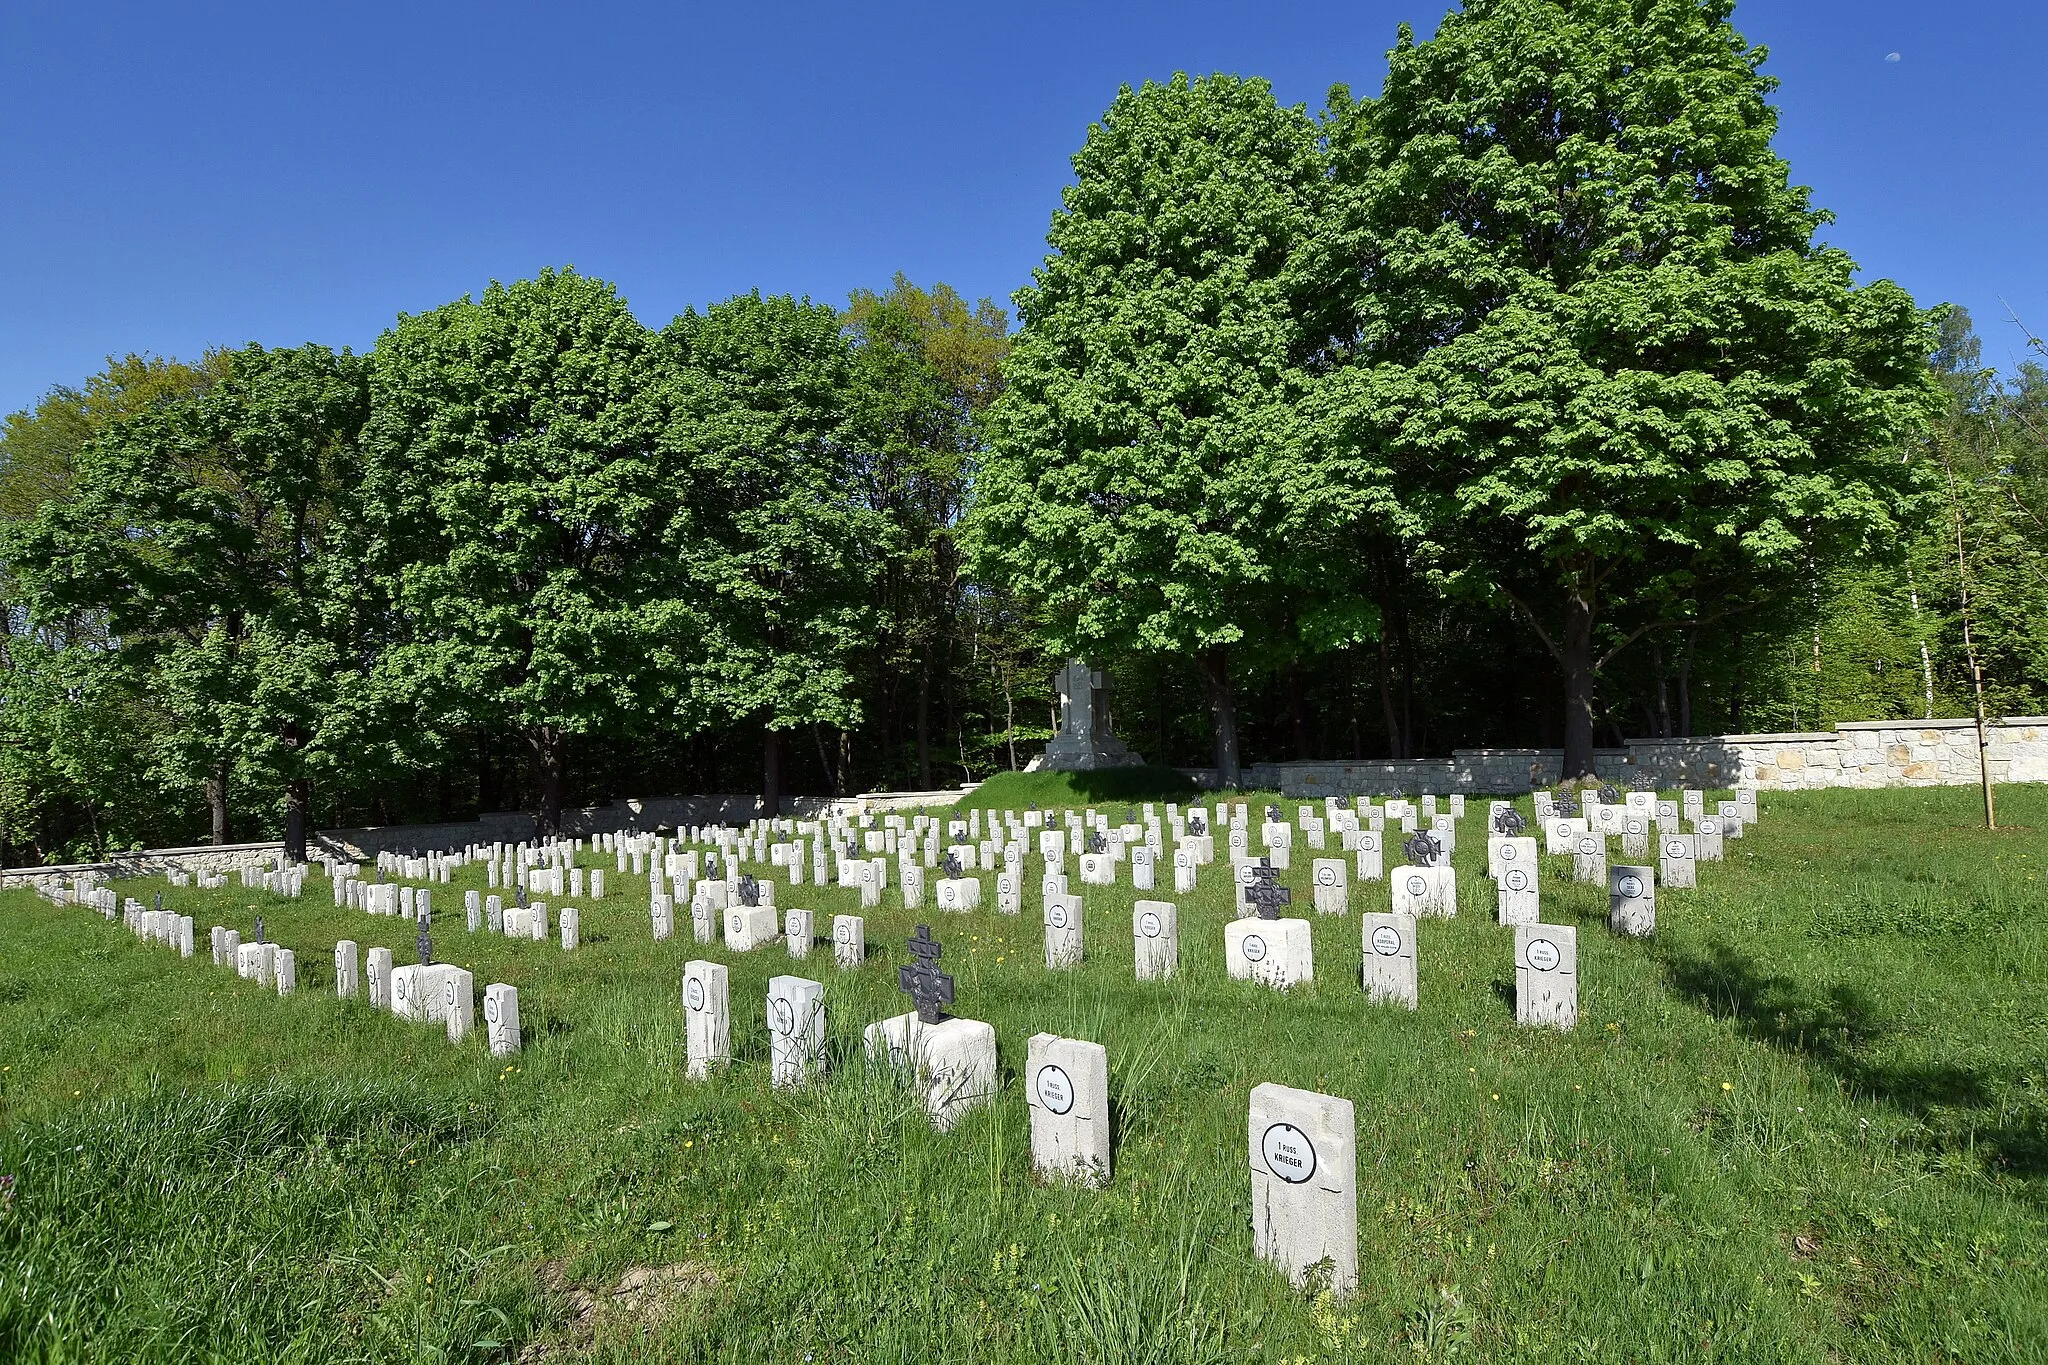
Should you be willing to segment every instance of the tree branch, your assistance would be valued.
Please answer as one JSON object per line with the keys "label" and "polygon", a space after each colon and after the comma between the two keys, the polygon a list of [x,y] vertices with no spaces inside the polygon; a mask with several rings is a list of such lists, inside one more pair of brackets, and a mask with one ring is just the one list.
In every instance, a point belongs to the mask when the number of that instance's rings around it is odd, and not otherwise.
{"label": "tree branch", "polygon": [[1555,661],[1562,667],[1565,663],[1563,652],[1540,623],[1532,609],[1510,589],[1502,585],[1497,585],[1504,596],[1523,611],[1539,638],[1551,653]]}

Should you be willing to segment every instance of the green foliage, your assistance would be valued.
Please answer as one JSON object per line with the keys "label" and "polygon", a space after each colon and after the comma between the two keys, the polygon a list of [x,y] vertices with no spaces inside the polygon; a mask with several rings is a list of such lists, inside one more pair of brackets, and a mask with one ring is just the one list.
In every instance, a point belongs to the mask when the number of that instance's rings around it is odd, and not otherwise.
{"label": "green foliage", "polygon": [[1450,588],[1505,595],[1521,608],[1567,678],[1566,768],[1590,772],[1594,675],[1627,644],[1657,626],[1736,612],[1828,564],[1895,544],[1912,486],[1895,453],[1924,426],[1934,392],[1923,363],[1932,342],[1908,295],[1887,282],[1856,289],[1847,255],[1812,240],[1825,219],[1770,147],[1776,121],[1760,59],[1727,21],[1727,4],[1499,0],[1454,11],[1425,43],[1403,32],[1378,99],[1333,98],[1331,137],[1337,194],[1328,276],[1345,293],[1336,343],[1351,363],[1333,377],[1345,425],[1385,444],[1442,515]]}
{"label": "green foliage", "polygon": [[375,657],[375,693],[436,739],[464,726],[502,726],[524,738],[536,763],[545,825],[558,822],[571,737],[624,732],[632,715],[672,712],[679,706],[676,661],[696,658],[697,621],[687,564],[697,542],[692,483],[665,441],[655,340],[602,281],[552,271],[407,319],[381,338],[373,356],[371,417],[364,430],[361,499],[369,570],[389,606],[389,639]]}
{"label": "green foliage", "polygon": [[978,477],[971,540],[978,569],[1041,609],[1046,643],[1059,654],[1206,654],[1217,694],[1218,762],[1234,778],[1237,759],[1229,708],[1227,651],[1236,646],[1254,657],[1293,647],[1281,627],[1290,611],[1315,612],[1329,545],[1343,518],[1373,501],[1372,489],[1338,484],[1300,440],[1293,408],[1304,387],[1298,360],[1304,341],[1290,264],[1314,229],[1324,179],[1315,126],[1300,109],[1279,109],[1264,81],[1180,78],[1123,92],[1088,136],[1047,237],[1051,253],[1018,299],[1022,324],[1006,367],[1007,390],[991,411],[991,449]]}

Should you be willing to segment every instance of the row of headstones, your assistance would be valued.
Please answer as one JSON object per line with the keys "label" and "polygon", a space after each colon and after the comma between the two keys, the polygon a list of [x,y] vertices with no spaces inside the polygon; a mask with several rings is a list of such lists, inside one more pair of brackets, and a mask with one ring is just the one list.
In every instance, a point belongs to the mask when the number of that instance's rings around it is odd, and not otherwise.
{"label": "row of headstones", "polygon": [[[1317,1281],[1341,1295],[1357,1287],[1356,1110],[1346,1099],[1264,1082],[1251,1091],[1248,1109],[1247,1147],[1254,1251],[1300,1284]],[[1113,1156],[1106,1049],[1100,1043],[1040,1033],[1029,1038],[1023,1078],[1033,1167],[1043,1178],[1101,1188],[1111,1179]],[[872,1023],[863,1030],[863,1048],[870,1061],[885,1062],[913,1079],[934,1126],[944,1132],[998,1093],[995,1030],[985,1022],[959,1018],[928,1022],[913,1012]],[[763,1012],[770,1041],[770,1080],[778,1088],[799,1087],[823,1073],[826,1014],[822,983],[791,975],[770,980]],[[694,960],[683,968],[687,1074],[701,1080],[731,1062],[729,982],[724,965]]]}
{"label": "row of headstones", "polygon": [[[473,1028],[475,1018],[474,975],[469,971],[451,964],[431,963],[394,967],[391,949],[375,946],[360,956],[357,942],[341,939],[334,949],[334,973],[337,998],[352,999],[361,993],[373,1009],[390,1011],[397,1018],[423,1023],[443,1023],[450,1043],[464,1042]],[[485,987],[483,999],[488,1046],[494,1056],[519,1052],[522,1043],[517,988],[495,982]]]}
{"label": "row of headstones", "polygon": [[[541,942],[549,938],[549,908],[546,902],[536,901],[526,905],[506,906],[500,896],[471,889],[465,892],[465,921],[468,932],[488,931],[512,938]],[[564,951],[576,951],[580,946],[580,909],[564,905],[555,912],[559,944]]]}

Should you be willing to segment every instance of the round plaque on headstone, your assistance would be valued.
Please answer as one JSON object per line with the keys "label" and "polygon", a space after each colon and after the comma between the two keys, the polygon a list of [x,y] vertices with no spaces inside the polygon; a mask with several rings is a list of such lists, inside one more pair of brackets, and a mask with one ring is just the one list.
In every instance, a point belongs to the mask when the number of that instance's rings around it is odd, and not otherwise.
{"label": "round plaque on headstone", "polygon": [[1698,832],[1706,834],[1711,834],[1719,832],[1718,820],[1714,817],[1702,817],[1697,823]]}
{"label": "round plaque on headstone", "polygon": [[1372,852],[1378,851],[1379,846],[1377,833],[1370,831],[1360,833],[1358,841],[1359,851]]}
{"label": "round plaque on headstone", "polygon": [[1507,890],[1514,892],[1520,892],[1527,889],[1528,879],[1527,875],[1520,867],[1508,869],[1504,874],[1503,883]]}
{"label": "round plaque on headstone", "polygon": [[1398,931],[1390,926],[1382,925],[1374,929],[1371,936],[1371,944],[1375,952],[1381,955],[1395,955],[1400,951],[1401,941]]}
{"label": "round plaque on headstone", "polygon": [[1039,1069],[1034,1078],[1034,1090],[1043,1107],[1053,1114],[1064,1115],[1072,1109],[1075,1101],[1075,1088],[1068,1073],[1056,1064],[1046,1064]]}
{"label": "round plaque on headstone", "polygon": [[1682,859],[1686,853],[1686,847],[1682,839],[1671,839],[1666,846],[1666,856],[1675,859]]}
{"label": "round plaque on headstone", "polygon": [[1504,862],[1517,860],[1519,856],[1518,848],[1511,841],[1500,846],[1499,857]]}
{"label": "round plaque on headstone", "polygon": [[1589,835],[1580,837],[1579,844],[1579,853],[1590,856],[1599,851],[1595,836]]}
{"label": "round plaque on headstone", "polygon": [[1156,938],[1161,935],[1163,926],[1159,916],[1156,912],[1148,911],[1142,914],[1139,921],[1139,925],[1142,935],[1148,938]]}
{"label": "round plaque on headstone", "polygon": [[692,977],[685,983],[685,996],[687,1007],[693,1011],[701,1011],[705,1004],[705,994],[702,980]]}
{"label": "round plaque on headstone", "polygon": [[1066,913],[1063,906],[1055,906],[1048,913],[1048,921],[1053,928],[1066,928]]}
{"label": "round plaque on headstone", "polygon": [[1242,950],[1247,961],[1255,963],[1263,960],[1267,954],[1267,949],[1262,937],[1255,934],[1245,936],[1242,942]]}
{"label": "round plaque on headstone", "polygon": [[785,1036],[792,1032],[794,1024],[793,1012],[788,1001],[781,998],[774,998],[770,1000],[771,1025],[776,1032]]}
{"label": "round plaque on headstone", "polygon": [[1541,971],[1550,971],[1557,968],[1561,960],[1561,955],[1555,943],[1547,939],[1535,938],[1530,941],[1527,950],[1527,958],[1530,968]]}
{"label": "round plaque on headstone", "polygon": [[1317,1154],[1312,1143],[1304,1132],[1292,1124],[1282,1122],[1269,1125],[1261,1137],[1261,1153],[1268,1171],[1289,1184],[1303,1184],[1313,1178],[1317,1168]]}
{"label": "round plaque on headstone", "polygon": [[1643,895],[1644,889],[1641,879],[1633,874],[1627,874],[1620,878],[1617,885],[1618,892],[1625,898],[1637,898]]}
{"label": "round plaque on headstone", "polygon": [[736,911],[730,916],[729,925],[729,932],[735,935],[741,934],[743,927],[743,920],[740,914]]}
{"label": "round plaque on headstone", "polygon": [[494,1025],[499,1022],[498,1001],[494,996],[486,999],[485,1010],[486,1022]]}
{"label": "round plaque on headstone", "polygon": [[1407,878],[1407,890],[1411,896],[1423,896],[1427,894],[1428,885],[1426,879],[1419,875],[1412,875]]}
{"label": "round plaque on headstone", "polygon": [[1315,881],[1318,886],[1334,887],[1337,882],[1337,869],[1330,866],[1322,866],[1315,869]]}
{"label": "round plaque on headstone", "polygon": [[842,922],[835,927],[835,938],[838,942],[851,944],[852,938],[852,925]]}

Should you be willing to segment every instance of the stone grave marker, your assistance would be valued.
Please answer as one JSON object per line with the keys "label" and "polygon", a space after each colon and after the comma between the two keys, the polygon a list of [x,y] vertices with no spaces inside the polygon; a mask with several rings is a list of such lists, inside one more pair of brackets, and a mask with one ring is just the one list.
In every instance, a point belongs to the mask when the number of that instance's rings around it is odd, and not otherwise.
{"label": "stone grave marker", "polygon": [[474,979],[471,971],[453,966],[443,966],[439,971],[439,984],[441,992],[440,1012],[445,1024],[446,1036],[450,1043],[462,1043],[473,1029],[474,1015]]}
{"label": "stone grave marker", "polygon": [[1291,901],[1291,891],[1278,885],[1275,868],[1264,864],[1253,864],[1256,879],[1245,895],[1256,911],[1252,918],[1238,920],[1225,926],[1226,965],[1232,978],[1252,980],[1281,990],[1313,979],[1312,929],[1307,919],[1280,919],[1279,908]]}
{"label": "stone grave marker", "polygon": [[1340,1296],[1353,1292],[1358,1280],[1355,1111],[1349,1100],[1264,1082],[1250,1092],[1248,1131],[1254,1253],[1275,1265],[1297,1286],[1324,1288]]}
{"label": "stone grave marker", "polygon": [[652,900],[651,911],[652,935],[655,942],[667,941],[674,933],[674,904],[671,898],[664,896],[654,896]]}
{"label": "stone grave marker", "polygon": [[561,946],[564,951],[574,951],[580,946],[580,912],[577,907],[565,906],[558,912],[558,926]]}
{"label": "stone grave marker", "polygon": [[1348,886],[1346,863],[1341,859],[1313,859],[1311,869],[1314,905],[1317,913],[1341,915],[1348,912]]}
{"label": "stone grave marker", "polygon": [[1140,980],[1161,980],[1171,977],[1177,969],[1178,945],[1177,908],[1173,903],[1151,900],[1138,900],[1134,906],[1133,921],[1136,978]]}
{"label": "stone grave marker", "polygon": [[735,952],[747,952],[773,939],[779,931],[777,916],[773,906],[733,906],[725,912],[725,942],[728,949]]}
{"label": "stone grave marker", "polygon": [[837,966],[842,969],[859,968],[865,962],[865,922],[863,917],[842,914],[834,916],[833,927],[834,959]]}
{"label": "stone grave marker", "polygon": [[803,959],[808,957],[814,935],[814,916],[809,910],[792,909],[784,912],[784,937],[791,959]]}
{"label": "stone grave marker", "polygon": [[1078,966],[1083,959],[1083,915],[1081,898],[1077,895],[1049,895],[1044,898],[1044,917],[1046,962],[1049,969],[1061,969]]}
{"label": "stone grave marker", "polygon": [[718,911],[710,897],[699,895],[693,897],[691,904],[693,939],[700,944],[708,944],[715,940]]}
{"label": "stone grave marker", "polygon": [[1609,925],[1614,932],[1633,937],[1646,937],[1655,931],[1655,884],[1654,869],[1648,866],[1616,865],[1610,869],[1610,902]]}
{"label": "stone grave marker", "polygon": [[484,998],[488,1045],[492,1056],[515,1056],[521,1049],[522,1041],[517,989],[510,985],[495,983],[486,987]]}
{"label": "stone grave marker", "polygon": [[1574,880],[1589,883],[1604,883],[1607,875],[1606,836],[1597,832],[1589,832],[1574,835],[1572,848],[1574,865]]}
{"label": "stone grave marker", "polygon": [[1031,1148],[1034,1171],[1043,1179],[1103,1187],[1109,1182],[1111,1155],[1106,1051],[1100,1044],[1042,1033],[1033,1035],[1028,1041],[1025,1089],[1031,1124]]}
{"label": "stone grave marker", "polygon": [[390,949],[372,945],[366,956],[365,976],[367,1001],[374,1010],[390,1010],[392,1006],[393,957]]}
{"label": "stone grave marker", "polygon": [[1388,879],[1392,895],[1392,912],[1413,917],[1433,916],[1449,918],[1457,914],[1455,869],[1404,865],[1393,870]]}
{"label": "stone grave marker", "polygon": [[1155,890],[1155,868],[1153,852],[1149,845],[1140,844],[1132,847],[1129,853],[1133,889],[1147,891]]}
{"label": "stone grave marker", "polygon": [[1366,995],[1372,1002],[1399,1004],[1411,1009],[1417,1008],[1419,1001],[1416,945],[1417,919],[1400,913],[1369,913],[1362,915],[1363,955],[1363,984]]}
{"label": "stone grave marker", "polygon": [[465,917],[467,930],[472,933],[476,932],[482,927],[483,917],[482,892],[473,889],[465,891]]}
{"label": "stone grave marker", "polygon": [[1718,816],[1702,815],[1694,823],[1695,856],[1698,861],[1720,861],[1724,857],[1722,823]]}
{"label": "stone grave marker", "polygon": [[1515,926],[1517,1017],[1519,1024],[1569,1029],[1575,1027],[1577,1012],[1576,957],[1576,927],[1539,924]]}
{"label": "stone grave marker", "polygon": [[825,1013],[822,983],[788,974],[770,978],[766,1012],[771,1037],[771,1082],[777,1089],[798,1087],[822,1072],[824,1063]]}
{"label": "stone grave marker", "polygon": [[686,1066],[689,1079],[705,1079],[713,1068],[726,1066],[731,1061],[728,969],[724,965],[704,960],[692,960],[685,963],[682,979],[682,992],[686,1029]]}
{"label": "stone grave marker", "polygon": [[940,943],[931,939],[928,926],[920,925],[909,941],[913,962],[898,969],[899,987],[911,995],[914,1011],[869,1025],[864,1031],[864,1045],[869,1059],[885,1058],[892,1065],[908,1072],[925,1090],[926,1110],[939,1131],[949,1131],[970,1110],[995,1094],[997,1054],[994,1029],[985,1022],[946,1016],[942,1007],[954,1000],[952,977],[936,968],[943,952]]}
{"label": "stone grave marker", "polygon": [[345,939],[337,942],[334,953],[335,988],[337,997],[344,999],[354,998],[359,990],[358,963],[358,944],[354,941]]}
{"label": "stone grave marker", "polygon": [[1659,836],[1659,850],[1658,881],[1668,889],[1689,889],[1697,887],[1697,862],[1693,835],[1671,832]]}
{"label": "stone grave marker", "polygon": [[295,954],[291,949],[277,948],[273,963],[273,982],[278,995],[283,996],[294,993],[296,986]]}
{"label": "stone grave marker", "polygon": [[1384,835],[1380,830],[1367,829],[1356,832],[1354,849],[1356,874],[1360,881],[1378,881],[1384,878]]}
{"label": "stone grave marker", "polygon": [[1624,810],[1621,821],[1622,857],[1640,859],[1649,856],[1650,817],[1643,812],[1632,807]]}

